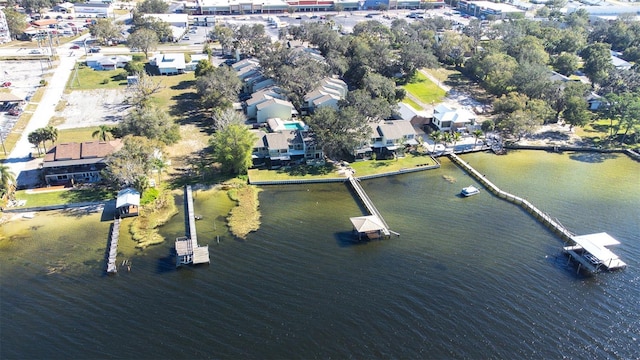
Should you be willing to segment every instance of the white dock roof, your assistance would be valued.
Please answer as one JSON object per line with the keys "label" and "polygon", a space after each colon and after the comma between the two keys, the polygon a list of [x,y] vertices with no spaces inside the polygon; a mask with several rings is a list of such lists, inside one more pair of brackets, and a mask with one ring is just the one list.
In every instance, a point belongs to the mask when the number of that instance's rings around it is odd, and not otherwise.
{"label": "white dock roof", "polygon": [[576,243],[578,245],[595,257],[601,262],[611,269],[619,267],[624,267],[626,264],[620,260],[618,256],[613,253],[604,246],[621,244],[620,242],[605,232],[579,236],[575,236],[572,238]]}

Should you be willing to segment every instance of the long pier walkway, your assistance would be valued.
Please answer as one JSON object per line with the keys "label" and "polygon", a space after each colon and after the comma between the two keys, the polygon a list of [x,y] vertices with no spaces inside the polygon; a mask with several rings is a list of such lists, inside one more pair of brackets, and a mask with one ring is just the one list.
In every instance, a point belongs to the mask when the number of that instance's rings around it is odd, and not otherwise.
{"label": "long pier walkway", "polygon": [[117,251],[119,236],[120,218],[116,218],[111,229],[109,245],[109,249],[107,267],[107,273],[116,273],[117,271],[116,261]]}
{"label": "long pier walkway", "polygon": [[208,245],[204,246],[199,246],[197,240],[197,233],[195,223],[195,217],[192,193],[192,189],[190,185],[186,185],[185,188],[184,198],[185,202],[185,228],[186,236],[177,238],[175,244],[177,258],[176,259],[176,266],[178,267],[182,265],[189,264],[210,263]]}
{"label": "long pier walkway", "polygon": [[376,216],[384,227],[381,230],[384,236],[388,237],[392,233],[396,235],[400,235],[399,234],[390,230],[389,227],[384,219],[373,203],[364,190],[357,179],[350,175],[348,179],[352,187],[367,209],[370,215]]}
{"label": "long pier walkway", "polygon": [[564,241],[572,241],[575,235],[567,229],[557,220],[552,218],[532,204],[527,200],[504,191],[503,191],[467,163],[466,163],[455,154],[449,154],[450,159],[465,170],[472,176],[486,187],[490,191],[500,198],[504,199],[520,206],[535,217],[537,219],[555,233]]}

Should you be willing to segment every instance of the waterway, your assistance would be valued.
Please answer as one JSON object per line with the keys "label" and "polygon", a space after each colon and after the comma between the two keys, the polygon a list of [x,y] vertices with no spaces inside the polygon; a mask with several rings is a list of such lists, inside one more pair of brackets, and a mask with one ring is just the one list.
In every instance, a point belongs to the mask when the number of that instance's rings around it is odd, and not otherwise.
{"label": "waterway", "polygon": [[[440,169],[361,182],[389,225],[402,236],[387,240],[357,243],[352,239],[349,217],[362,215],[363,211],[344,184],[265,187],[261,194],[262,227],[243,241],[232,239],[224,224],[224,216],[233,203],[223,194],[196,193],[195,208],[205,218],[197,223],[199,243],[209,243],[212,264],[175,270],[171,241],[140,251],[122,231],[118,260],[131,260],[131,272],[121,268],[116,276],[104,276],[104,258],[109,221],[103,213],[48,213],[2,225],[0,247],[0,359],[49,358],[224,358],[265,359],[298,358],[571,358],[640,358],[640,164],[621,155],[606,155],[521,151],[502,156],[471,154],[462,157],[504,190],[525,197],[578,234],[606,231],[623,243],[611,249],[630,265],[626,270],[589,277],[577,274],[560,253],[562,242],[523,210],[484,191],[470,199],[457,196],[462,187],[477,183],[445,158]],[[182,212],[161,230],[171,240],[184,232]]]}

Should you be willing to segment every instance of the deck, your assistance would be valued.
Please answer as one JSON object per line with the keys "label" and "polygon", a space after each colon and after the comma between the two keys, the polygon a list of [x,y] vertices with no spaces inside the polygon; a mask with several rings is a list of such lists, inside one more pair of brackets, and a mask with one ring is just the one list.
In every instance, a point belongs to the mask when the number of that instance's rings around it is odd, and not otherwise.
{"label": "deck", "polygon": [[120,218],[116,218],[111,228],[109,245],[109,249],[107,265],[107,273],[116,273],[117,271],[116,259],[117,255],[117,251],[119,236]]}
{"label": "deck", "polygon": [[187,185],[185,188],[184,198],[185,202],[185,230],[186,236],[177,238],[175,242],[176,258],[176,267],[191,264],[210,263],[208,245],[204,246],[198,246],[196,224],[195,226],[196,217],[194,211],[192,192],[191,186]]}
{"label": "deck", "polygon": [[603,269],[612,270],[626,267],[625,263],[621,261],[618,257],[605,247],[606,246],[619,244],[619,242],[605,233],[577,236],[562,225],[558,220],[553,218],[539,209],[527,200],[504,191],[499,188],[467,163],[454,154],[449,154],[451,160],[466,171],[495,195],[505,200],[518,205],[528,212],[544,225],[560,237],[564,241],[575,245],[563,247],[563,251],[579,262],[581,266],[587,269],[592,272],[596,272]]}
{"label": "deck", "polygon": [[349,176],[348,180],[357,195],[358,196],[370,215],[374,217],[380,225],[380,229],[379,229],[384,237],[389,237],[393,233],[399,236],[399,234],[390,230],[386,222],[364,190],[357,179],[352,176]]}

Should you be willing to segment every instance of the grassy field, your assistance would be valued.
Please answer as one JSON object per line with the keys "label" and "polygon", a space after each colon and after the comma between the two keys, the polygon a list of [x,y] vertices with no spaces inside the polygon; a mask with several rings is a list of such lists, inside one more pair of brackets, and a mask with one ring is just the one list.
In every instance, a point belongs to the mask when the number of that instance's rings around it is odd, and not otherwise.
{"label": "grassy field", "polygon": [[99,129],[96,125],[95,127],[89,127],[60,130],[58,134],[58,138],[57,143],[78,142],[89,141],[96,140],[90,136],[93,132]]}
{"label": "grassy field", "polygon": [[402,169],[408,169],[424,165],[434,165],[436,164],[430,156],[425,154],[408,154],[406,157],[395,160],[381,160],[356,162],[349,165],[356,171],[355,174],[356,177],[400,171]]}
{"label": "grassy field", "polygon": [[[303,180],[312,179],[340,178],[344,176],[337,173],[336,169],[330,165],[326,165],[323,167],[315,168],[310,166],[298,167],[294,167],[289,169],[267,170],[261,170],[253,169],[249,170],[249,178],[253,181]],[[356,171],[355,176],[363,176],[393,172],[425,165],[434,165],[436,164],[430,156],[421,154],[408,154],[406,157],[395,160],[386,160],[364,161],[351,163],[350,166]]]}
{"label": "grassy field", "polygon": [[415,77],[411,82],[403,87],[406,91],[410,93],[417,98],[422,102],[426,104],[436,103],[441,101],[446,95],[445,91],[443,90],[421,73],[417,72]]}
{"label": "grassy field", "polygon": [[283,168],[275,170],[266,170],[250,169],[248,174],[251,181],[263,181],[286,180],[294,180],[321,179],[336,178],[343,177],[330,165],[327,165],[318,167],[310,166],[301,166],[289,168]]}
{"label": "grassy field", "polygon": [[126,75],[126,71],[122,69],[103,71],[97,71],[85,66],[78,66],[76,77],[73,71],[65,87],[69,90],[82,90],[105,89],[116,89],[125,87],[127,84]]}
{"label": "grassy field", "polygon": [[35,192],[31,193],[27,190],[23,190],[17,191],[15,196],[17,200],[26,200],[25,207],[35,207],[74,203],[85,202],[97,202],[110,200],[115,198],[115,194],[98,188],[91,188],[93,189],[73,190],[65,190],[46,192]]}

